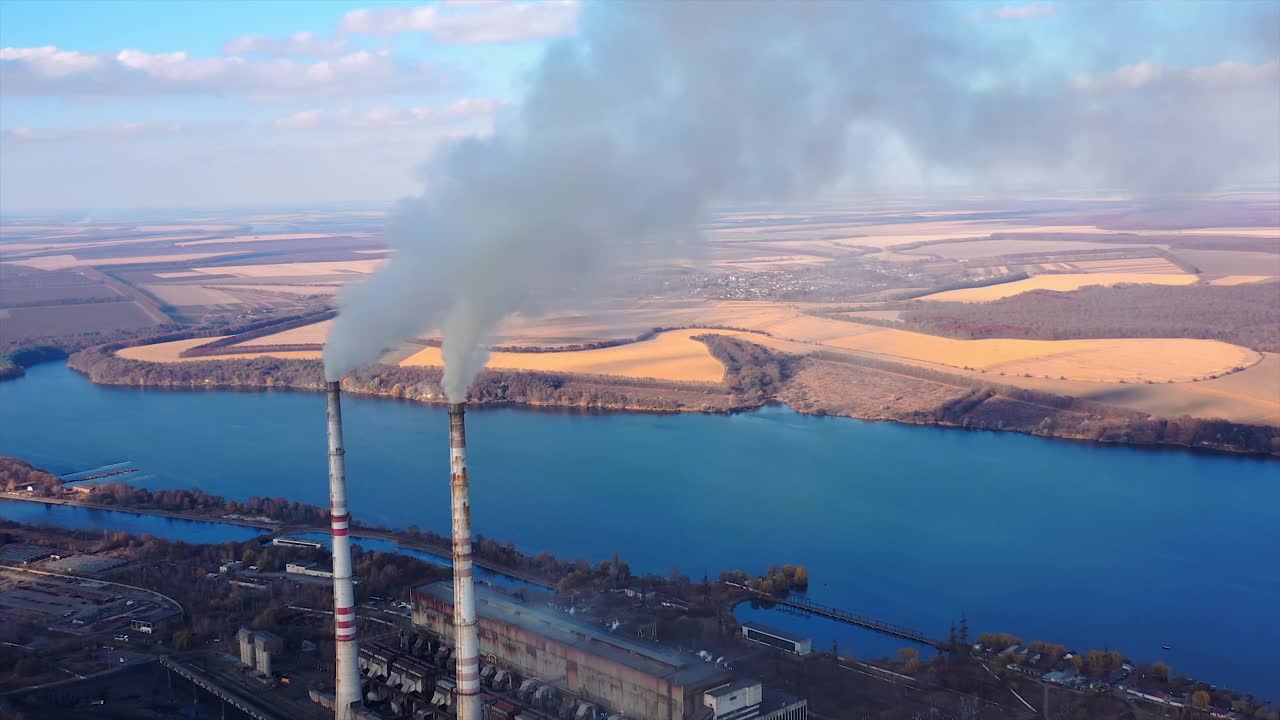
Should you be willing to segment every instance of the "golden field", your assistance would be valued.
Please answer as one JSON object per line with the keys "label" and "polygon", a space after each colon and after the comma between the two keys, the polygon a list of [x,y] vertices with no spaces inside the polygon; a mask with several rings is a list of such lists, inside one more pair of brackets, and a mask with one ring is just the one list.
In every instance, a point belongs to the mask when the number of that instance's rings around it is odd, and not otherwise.
{"label": "golden field", "polygon": [[[175,243],[179,246],[191,246],[234,243],[280,241],[289,240],[320,239],[338,237],[343,237],[344,235],[329,233],[278,233],[274,234],[263,234],[239,235],[226,237],[201,239]],[[367,237],[369,233],[357,233],[352,236]]]}
{"label": "golden field", "polygon": [[[561,352],[527,353],[497,352],[490,358],[489,367],[718,383],[724,369],[693,336],[706,333],[729,335],[795,355],[819,351],[854,354],[941,368],[968,369],[989,375],[995,383],[1000,377],[1027,376],[1105,383],[1150,383],[1186,382],[1231,372],[1235,368],[1252,366],[1262,358],[1258,352],[1219,341],[1188,339],[1113,339],[1049,340],[995,339],[963,340],[806,315],[789,306],[771,303],[715,303],[703,309],[703,315],[733,321],[719,323],[761,332],[706,329],[670,330],[646,341],[602,349]],[[324,322],[245,342],[242,346],[321,342],[328,327]],[[122,351],[121,356],[154,361],[173,361],[181,351],[207,341],[177,341]],[[441,365],[439,348],[423,348],[402,361],[401,365]],[[552,325],[537,328],[543,333],[582,332],[584,324]],[[512,329],[522,336],[535,330],[528,318],[503,334],[500,343],[510,342]],[[317,351],[262,353],[276,357],[319,358]]]}
{"label": "golden field", "polygon": [[1274,276],[1260,275],[1230,275],[1211,280],[1210,285],[1221,285],[1228,286],[1255,283],[1274,279]]}
{"label": "golden field", "polygon": [[61,254],[11,260],[6,262],[15,265],[21,265],[43,270],[60,270],[88,266],[108,266],[142,264],[188,262],[224,256],[231,253],[223,252],[204,252],[206,253],[164,254],[137,256],[81,259],[72,254]]}
{"label": "golden field", "polygon": [[240,359],[258,357],[273,357],[289,359],[319,359],[321,355],[320,351],[298,351],[242,353],[220,356],[190,357],[180,357],[180,353],[191,348],[208,343],[221,338],[217,337],[209,337],[174,341],[126,348],[115,353],[120,357],[136,360],[154,362],[189,362],[222,359]]}
{"label": "golden field", "polygon": [[[719,383],[723,378],[725,368],[710,353],[705,345],[691,338],[695,335],[705,334],[707,330],[677,330],[664,333],[645,341],[607,348],[569,352],[523,353],[494,352],[486,366],[497,368],[660,379],[687,382]],[[400,366],[439,366],[443,364],[440,348],[427,347],[401,362]]]}
{"label": "golden field", "polygon": [[286,277],[302,277],[327,275],[366,274],[374,272],[385,260],[328,261],[304,262],[252,265],[235,265],[192,268],[197,272],[215,275],[228,275],[245,278]]}
{"label": "golden field", "polygon": [[323,344],[332,324],[332,320],[326,320],[320,322],[302,326],[271,335],[249,340],[236,344],[236,347],[244,347],[289,344]]}
{"label": "golden field", "polygon": [[1022,280],[981,287],[957,289],[926,295],[916,299],[926,301],[986,302],[1037,290],[1067,292],[1090,286],[1111,286],[1128,283],[1137,284],[1187,285],[1197,283],[1199,277],[1186,273],[1159,273],[1129,272],[1121,273],[1097,272],[1093,273],[1069,273],[1035,276]]}

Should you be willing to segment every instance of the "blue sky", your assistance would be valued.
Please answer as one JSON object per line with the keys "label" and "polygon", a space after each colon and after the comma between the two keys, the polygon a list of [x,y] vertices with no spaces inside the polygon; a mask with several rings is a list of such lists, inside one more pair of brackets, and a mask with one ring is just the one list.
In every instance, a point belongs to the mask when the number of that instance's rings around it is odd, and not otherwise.
{"label": "blue sky", "polygon": [[[475,3],[289,2],[46,1],[0,0],[0,150],[0,210],[249,202],[388,201],[416,190],[415,169],[439,147],[457,137],[489,133],[499,115],[519,106],[533,70],[550,43],[574,40],[582,13],[603,17],[623,6],[600,3],[582,7],[574,0]],[[1146,68],[1130,84],[1230,62],[1264,70],[1278,59],[1277,4],[1239,0],[1231,2],[1094,3],[1042,2],[923,2],[897,5],[926,25],[947,23],[946,38],[991,61],[969,83],[1014,85],[1041,92],[1051,80],[1064,87],[1074,78],[1097,77],[1129,67]],[[733,1],[716,5],[733,13]]]}

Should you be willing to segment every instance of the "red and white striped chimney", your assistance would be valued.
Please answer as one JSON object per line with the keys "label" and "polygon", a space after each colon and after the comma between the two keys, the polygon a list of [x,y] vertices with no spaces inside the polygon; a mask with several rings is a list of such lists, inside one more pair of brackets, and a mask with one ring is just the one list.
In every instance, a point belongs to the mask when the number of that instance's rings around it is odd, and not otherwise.
{"label": "red and white striped chimney", "polygon": [[469,497],[469,484],[466,465],[466,448],[464,418],[465,403],[451,403],[449,407],[453,551],[455,635],[456,652],[457,720],[480,720],[479,650],[475,604]]}
{"label": "red and white striped chimney", "polygon": [[336,645],[335,714],[336,720],[353,720],[356,710],[362,706],[362,694],[358,663],[357,631],[350,545],[350,516],[347,506],[346,484],[339,383],[330,381],[327,385],[327,405],[333,577],[335,632]]}

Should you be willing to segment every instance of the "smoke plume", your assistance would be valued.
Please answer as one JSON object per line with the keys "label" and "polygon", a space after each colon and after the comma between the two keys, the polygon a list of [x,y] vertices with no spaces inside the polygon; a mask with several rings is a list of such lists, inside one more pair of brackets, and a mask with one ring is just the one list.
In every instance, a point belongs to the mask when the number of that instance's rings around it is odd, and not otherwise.
{"label": "smoke plume", "polygon": [[[366,284],[347,290],[325,352],[326,376],[334,380],[406,337],[431,328],[444,330],[445,391],[458,402],[489,354],[485,344],[505,317],[534,303],[568,301],[625,257],[695,239],[712,206],[733,202],[808,199],[839,181],[873,186],[886,156],[906,157],[917,172],[962,179],[971,188],[1025,187],[1032,181],[1119,188],[1142,194],[1194,191],[1225,183],[1277,177],[1280,63],[1228,63],[1198,68],[1080,61],[1090,71],[1064,72],[1053,59],[1038,58],[1032,43],[992,42],[979,21],[938,4],[834,2],[736,3],[690,2],[588,3],[577,36],[550,47],[531,80],[527,96],[506,113],[490,137],[462,140],[436,155],[422,170],[423,194],[403,200],[388,220],[393,259]],[[1090,28],[1088,47],[1107,47],[1106,28]],[[1260,21],[1275,26],[1274,7]]]}

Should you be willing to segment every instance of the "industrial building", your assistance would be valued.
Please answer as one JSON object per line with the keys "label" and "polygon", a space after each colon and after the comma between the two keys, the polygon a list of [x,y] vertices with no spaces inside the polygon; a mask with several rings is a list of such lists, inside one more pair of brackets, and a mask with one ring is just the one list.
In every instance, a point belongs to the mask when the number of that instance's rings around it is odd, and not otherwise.
{"label": "industrial building", "polygon": [[714,720],[808,720],[807,701],[773,689],[751,680],[742,680],[709,690],[704,695],[704,705],[712,711]]}
{"label": "industrial building", "polygon": [[315,562],[291,562],[286,564],[286,573],[331,579],[335,576],[331,570],[321,566]]}
{"label": "industrial building", "polygon": [[268,679],[272,676],[272,657],[282,652],[284,645],[283,639],[276,634],[265,631],[255,631],[242,626],[237,633],[237,638],[239,649],[240,665],[250,670],[254,670]]}
{"label": "industrial building", "polygon": [[742,626],[742,637],[748,640],[780,649],[786,652],[801,656],[809,654],[812,650],[812,639],[755,622],[744,622]]}
{"label": "industrial building", "polygon": [[[616,634],[570,618],[539,605],[528,604],[487,588],[476,588],[480,654],[490,665],[545,687],[547,692],[566,692],[598,704],[601,710],[622,713],[634,720],[689,720],[707,715],[704,693],[731,680],[729,670],[683,653]],[[453,583],[439,582],[413,590],[413,623],[449,643],[454,643]]]}

